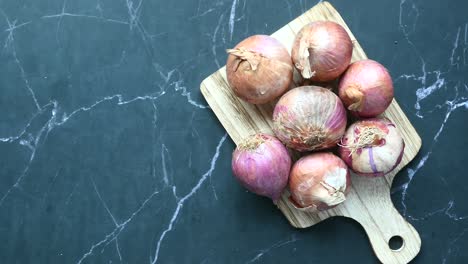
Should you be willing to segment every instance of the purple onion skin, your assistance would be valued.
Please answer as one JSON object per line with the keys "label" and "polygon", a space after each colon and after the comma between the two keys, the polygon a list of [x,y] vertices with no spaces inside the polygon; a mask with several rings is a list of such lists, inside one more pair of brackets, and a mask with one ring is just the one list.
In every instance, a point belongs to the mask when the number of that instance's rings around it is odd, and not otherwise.
{"label": "purple onion skin", "polygon": [[[382,177],[393,171],[397,167],[401,161],[404,153],[405,143],[403,139],[393,123],[389,120],[385,118],[372,118],[360,120],[354,123],[348,128],[341,141],[339,149],[339,153],[341,157],[352,171],[358,175],[370,177]],[[363,130],[369,127],[373,127],[378,128],[380,132],[384,134],[383,138],[373,141],[375,142],[371,145],[356,149],[354,153],[348,146],[355,142]]]}
{"label": "purple onion skin", "polygon": [[[405,144],[403,141],[403,149],[399,155],[397,160],[395,164],[391,168],[388,172],[379,171],[373,172],[364,172],[357,170],[353,170],[356,174],[360,176],[371,177],[382,177],[391,172],[398,166],[402,159],[403,157]],[[345,157],[351,152],[344,150],[339,150],[339,151],[343,156],[346,164],[352,164],[352,158],[351,156]]]}
{"label": "purple onion skin", "polygon": [[272,101],[287,91],[292,83],[294,70],[291,58],[286,47],[273,37],[264,35],[255,35],[249,37],[237,44],[235,48],[227,51],[229,55],[226,64],[226,76],[229,84],[235,94],[242,99],[253,104],[264,104]]}
{"label": "purple onion skin", "polygon": [[341,78],[338,89],[339,96],[346,108],[355,116],[365,118],[376,117],[385,111],[391,103],[394,96],[394,92],[393,83],[390,74],[384,66],[377,62],[372,60],[367,59],[358,61],[351,64]]}
{"label": "purple onion skin", "polygon": [[344,28],[340,25],[331,21],[316,21],[304,26],[296,35],[291,52],[291,56],[295,66],[298,70],[303,78],[315,81],[324,82],[332,80],[340,76],[347,68],[351,60],[353,48],[352,41]]}
{"label": "purple onion skin", "polygon": [[256,134],[245,141],[237,147],[233,153],[232,164],[233,174],[243,186],[253,193],[271,198],[275,203],[280,197],[287,184],[292,162],[288,150],[279,140],[272,136],[265,134]]}
{"label": "purple onion skin", "polygon": [[316,86],[303,86],[292,89],[283,95],[276,104],[273,114],[273,119],[274,125],[273,129],[275,134],[286,146],[302,152],[324,149],[336,146],[345,131],[347,122],[346,115],[346,111],[340,99],[332,92],[324,88]]}

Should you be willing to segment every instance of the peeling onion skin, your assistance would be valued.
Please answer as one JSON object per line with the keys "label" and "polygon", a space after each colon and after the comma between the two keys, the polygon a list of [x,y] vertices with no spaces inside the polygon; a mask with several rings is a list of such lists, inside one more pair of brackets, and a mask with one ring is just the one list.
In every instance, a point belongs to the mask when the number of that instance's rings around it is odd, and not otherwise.
{"label": "peeling onion skin", "polygon": [[291,58],[285,46],[273,37],[262,35],[255,35],[245,39],[232,49],[227,51],[229,55],[226,64],[226,71],[228,83],[238,97],[250,103],[257,104],[264,104],[272,101],[286,92],[293,82],[293,66]]}
{"label": "peeling onion skin", "polygon": [[325,153],[316,153],[305,156],[298,160],[293,166],[289,180],[289,187],[291,194],[290,200],[297,209],[308,211],[319,211],[332,208],[345,201],[351,182],[349,170],[344,162],[339,157],[327,152]]}
{"label": "peeling onion skin", "polygon": [[360,117],[375,117],[385,111],[390,104],[394,96],[394,90],[392,80],[390,75],[385,67],[376,61],[366,59],[352,63],[343,75],[340,81],[338,92],[340,98],[347,109],[350,110],[353,115]]}
{"label": "peeling onion skin", "polygon": [[379,177],[384,176],[393,170],[402,160],[405,145],[404,141],[395,125],[389,120],[385,118],[372,118],[355,122],[348,128],[342,139],[339,149],[340,156],[346,163],[352,171],[361,176]]}
{"label": "peeling onion skin", "polygon": [[272,199],[274,203],[279,199],[287,184],[292,162],[289,152],[281,142],[273,136],[265,134],[256,134],[246,139],[237,147],[233,153],[232,162],[232,169],[234,175],[245,188],[254,193],[259,195],[268,197]]}
{"label": "peeling onion skin", "polygon": [[273,119],[274,124],[273,129],[276,136],[287,146],[299,151],[308,151],[324,149],[336,146],[345,131],[347,119],[346,118],[346,111],[343,106],[341,100],[332,92],[327,89],[316,86],[303,86],[292,89],[281,97],[274,108]]}
{"label": "peeling onion skin", "polygon": [[304,26],[297,34],[293,44],[291,56],[295,66],[301,74],[303,78],[321,82],[333,80],[341,75],[346,69],[350,63],[352,55],[353,45],[351,40],[345,29],[340,25],[334,22],[328,21],[317,21]]}

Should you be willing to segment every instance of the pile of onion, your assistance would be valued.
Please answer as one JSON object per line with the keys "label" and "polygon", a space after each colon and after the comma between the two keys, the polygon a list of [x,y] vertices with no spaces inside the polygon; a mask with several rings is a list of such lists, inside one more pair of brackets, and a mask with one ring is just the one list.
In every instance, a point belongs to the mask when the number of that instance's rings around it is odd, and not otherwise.
{"label": "pile of onion", "polygon": [[287,184],[291,166],[291,159],[288,151],[282,143],[274,137],[266,134],[256,134],[244,140],[233,152],[232,165],[233,175],[238,179],[243,186],[252,192],[262,196],[270,197],[274,203],[279,199]]}
{"label": "pile of onion", "polygon": [[244,40],[232,49],[227,50],[229,55],[227,60],[226,67],[227,78],[230,85],[236,95],[248,102],[255,104],[261,104],[270,102],[284,93],[291,86],[293,78],[293,66],[291,58],[286,48],[279,41],[272,37],[264,35],[254,35]]}
{"label": "pile of onion", "polygon": [[402,158],[405,146],[404,141],[395,125],[386,118],[373,118],[355,122],[348,128],[342,139],[339,150],[341,157],[351,169],[357,174],[363,176],[383,176],[392,171],[400,162]]}
{"label": "pile of onion", "polygon": [[290,175],[289,184],[291,195],[290,199],[295,207],[301,210],[313,211],[329,209],[345,201],[345,197],[350,185],[350,173],[345,163],[338,157],[330,153],[315,153],[301,158],[294,164]]}
{"label": "pile of onion", "polygon": [[[252,36],[239,43],[235,48],[227,50],[228,56],[226,67],[227,80],[235,95],[251,104],[262,104],[272,102],[279,98],[273,110],[273,131],[275,136],[260,133],[249,137],[239,144],[233,153],[232,162],[233,174],[245,188],[258,195],[270,197],[276,205],[289,181],[290,203],[299,210],[318,211],[329,209],[345,201],[351,183],[350,170],[361,176],[384,176],[393,170],[402,160],[405,144],[398,130],[390,120],[376,117],[385,111],[391,103],[394,95],[392,79],[386,68],[378,62],[367,59],[350,64],[353,50],[353,44],[346,30],[338,24],[330,21],[318,21],[306,25],[297,34],[294,40],[290,56],[287,49],[275,38],[263,35]],[[287,147],[302,152],[316,151],[301,158],[291,167],[292,163],[290,153]],[[347,110],[357,118],[370,118],[356,121],[347,129]],[[302,86],[294,88],[293,77],[294,67],[300,72],[302,80],[295,79]],[[329,152],[316,152],[338,146],[339,157]],[[258,109],[264,114],[270,110],[259,105]]]}
{"label": "pile of onion", "polygon": [[316,86],[302,86],[291,90],[284,94],[277,103],[274,109],[273,118],[274,125],[273,129],[276,136],[288,147],[301,151],[307,151],[323,149],[335,146],[342,136],[345,131],[346,125],[346,112],[341,101],[334,93],[327,89]]}
{"label": "pile of onion", "polygon": [[394,94],[393,84],[390,76],[386,68],[379,63],[375,61],[367,59],[352,63],[343,75],[339,84],[339,96],[348,110],[355,115],[361,117],[374,117],[384,112],[390,104],[393,98]]}
{"label": "pile of onion", "polygon": [[347,68],[351,60],[353,45],[351,40],[345,29],[339,24],[329,21],[317,21],[304,26],[297,34],[294,41],[292,51],[292,59],[296,68],[299,70],[303,78],[315,81],[328,81],[339,77]]}

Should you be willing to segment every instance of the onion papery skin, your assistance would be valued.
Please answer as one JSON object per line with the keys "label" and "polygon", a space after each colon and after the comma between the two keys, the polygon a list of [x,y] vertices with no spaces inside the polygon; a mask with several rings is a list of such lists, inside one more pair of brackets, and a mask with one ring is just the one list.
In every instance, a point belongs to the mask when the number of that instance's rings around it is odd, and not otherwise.
{"label": "onion papery skin", "polygon": [[400,133],[394,124],[386,118],[372,118],[355,122],[348,128],[342,139],[339,149],[340,156],[344,160],[351,170],[358,175],[375,177],[384,176],[393,170],[401,161],[403,156],[405,145],[404,141]]}
{"label": "onion papery skin", "polygon": [[262,35],[255,35],[245,39],[233,48],[227,51],[229,55],[226,64],[226,71],[228,83],[236,95],[247,102],[254,104],[264,104],[272,101],[286,92],[292,84],[293,80],[293,66],[291,58],[285,46],[273,37]]}
{"label": "onion papery skin", "polygon": [[253,193],[271,198],[275,203],[280,197],[287,184],[292,162],[290,155],[286,147],[277,139],[273,136],[259,133],[252,136],[243,141],[233,152],[232,163],[233,174],[243,186]]}
{"label": "onion papery skin", "polygon": [[335,146],[345,132],[346,124],[346,111],[338,97],[332,92],[327,89],[316,86],[303,86],[292,89],[281,97],[274,108],[273,119],[274,124],[273,129],[276,136],[287,146],[299,151],[309,151],[329,148]]}
{"label": "onion papery skin", "polygon": [[346,165],[339,157],[327,152],[316,153],[305,156],[298,160],[293,166],[289,180],[289,187],[291,194],[290,200],[296,208],[307,211],[319,211],[328,209],[336,206],[345,201],[351,182],[349,170]]}
{"label": "onion papery skin", "polygon": [[367,59],[352,63],[343,75],[339,83],[338,92],[340,98],[347,109],[350,110],[353,115],[366,118],[375,117],[385,111],[391,103],[394,96],[394,91],[392,79],[386,68],[378,62]]}
{"label": "onion papery skin", "polygon": [[353,46],[351,39],[345,29],[340,25],[334,22],[328,21],[317,21],[304,26],[297,34],[293,44],[291,56],[295,66],[301,74],[303,78],[322,82],[332,80],[340,76],[346,69],[351,61]]}

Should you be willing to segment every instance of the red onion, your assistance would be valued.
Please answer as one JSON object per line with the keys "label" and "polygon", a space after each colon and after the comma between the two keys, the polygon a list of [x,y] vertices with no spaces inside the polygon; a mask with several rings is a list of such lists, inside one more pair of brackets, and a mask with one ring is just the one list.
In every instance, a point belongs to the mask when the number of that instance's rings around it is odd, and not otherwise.
{"label": "red onion", "polygon": [[351,180],[349,171],[345,163],[339,158],[331,153],[314,153],[300,159],[294,164],[290,174],[289,185],[291,195],[290,199],[296,208],[311,211],[328,209],[337,205],[345,200],[345,195],[349,189]]}
{"label": "red onion", "polygon": [[252,192],[262,196],[270,197],[276,203],[287,184],[289,174],[291,166],[291,159],[288,150],[279,140],[272,136],[265,134],[257,134],[248,138],[240,144],[233,153],[232,164],[232,169],[235,177],[239,180],[242,185]]}
{"label": "red onion", "polygon": [[394,124],[389,120],[385,118],[372,118],[353,123],[347,130],[342,139],[339,150],[341,157],[356,174],[364,176],[383,176],[393,170],[400,162],[402,158],[405,146],[404,141]]}
{"label": "red onion", "polygon": [[264,35],[254,35],[242,41],[233,49],[226,50],[229,55],[227,60],[226,67],[227,78],[230,85],[236,95],[248,102],[255,104],[261,104],[269,102],[280,96],[289,88],[292,83],[293,77],[293,67],[291,58],[286,48],[279,41],[272,37]]}
{"label": "red onion", "polygon": [[292,53],[292,59],[296,68],[298,69],[303,77],[307,79],[311,79],[315,81],[328,81],[339,77],[347,68],[351,60],[353,47],[351,39],[345,29],[340,25],[334,22],[328,21],[317,21],[304,26],[297,34],[293,44]]}
{"label": "red onion", "polygon": [[374,117],[384,112],[390,104],[394,95],[392,80],[386,68],[376,61],[370,60],[361,60],[351,64],[342,77],[339,86],[339,96],[346,108],[347,108],[355,115],[361,117]]}
{"label": "red onion", "polygon": [[307,151],[327,148],[335,146],[345,131],[346,125],[346,112],[339,98],[332,92],[324,88],[316,86],[302,86],[289,91],[281,97],[275,107],[273,115],[274,126],[273,129],[277,137],[287,146],[295,149],[299,151]]}

